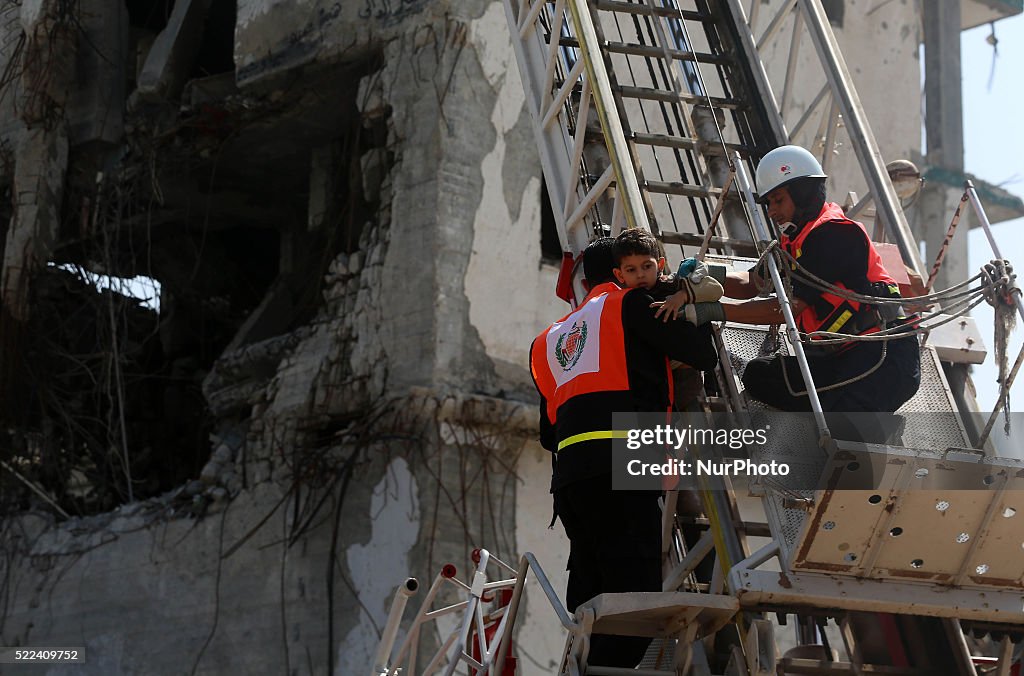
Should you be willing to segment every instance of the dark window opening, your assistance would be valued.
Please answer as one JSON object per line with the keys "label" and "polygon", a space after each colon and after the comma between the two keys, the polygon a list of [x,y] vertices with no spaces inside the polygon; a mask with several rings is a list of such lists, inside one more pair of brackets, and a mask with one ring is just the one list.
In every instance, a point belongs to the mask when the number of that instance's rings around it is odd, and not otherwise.
{"label": "dark window opening", "polygon": [[237,8],[237,0],[219,0],[211,4],[207,12],[202,34],[202,40],[196,56],[196,62],[192,74],[193,78],[203,77],[234,71],[234,36]]}
{"label": "dark window opening", "polygon": [[560,241],[551,201],[548,192],[546,181],[542,179],[541,190],[541,254],[542,262],[560,264],[563,256],[563,250]]}
{"label": "dark window opening", "polygon": [[163,29],[166,25],[174,6],[174,0],[127,0],[126,5],[129,15],[130,24],[135,27],[157,32]]}
{"label": "dark window opening", "polygon": [[[172,143],[164,143],[154,161],[104,167],[105,180],[97,187],[97,161],[79,148],[70,151],[59,235],[48,265],[32,276],[29,320],[14,319],[0,304],[0,458],[21,475],[0,469],[0,515],[33,508],[58,509],[73,515],[104,512],[126,502],[163,495],[196,481],[211,455],[211,435],[246,426],[253,406],[249,398],[276,374],[281,356],[243,349],[307,325],[323,306],[323,279],[332,259],[341,251],[354,251],[380,211],[381,188],[393,159],[386,151],[387,118],[364,123],[354,104],[360,78],[380,65],[378,61],[343,70],[336,67],[304,76],[303,85],[320,94],[285,110],[270,107],[239,117],[229,108],[218,109],[218,125],[207,124],[209,111],[193,110]],[[323,223],[313,229],[308,221],[313,154],[331,147],[329,197]],[[376,187],[363,175],[366,151],[381,148]],[[11,211],[10,190],[0,186],[0,248]],[[153,303],[126,285],[152,279]],[[45,502],[25,481],[47,494]]]}
{"label": "dark window opening", "polygon": [[829,20],[832,25],[839,28],[843,27],[845,8],[845,0],[822,0],[822,5]]}

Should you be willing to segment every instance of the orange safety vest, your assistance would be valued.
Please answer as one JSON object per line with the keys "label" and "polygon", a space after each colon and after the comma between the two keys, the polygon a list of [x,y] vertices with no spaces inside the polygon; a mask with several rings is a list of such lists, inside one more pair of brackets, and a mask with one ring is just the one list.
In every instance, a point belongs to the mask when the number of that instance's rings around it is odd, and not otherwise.
{"label": "orange safety vest", "polygon": [[[884,268],[880,255],[875,248],[865,228],[861,223],[847,219],[838,205],[834,203],[825,203],[817,219],[803,227],[793,240],[783,234],[779,242],[794,259],[799,259],[802,254],[802,245],[811,232],[825,223],[836,222],[856,225],[863,234],[868,246],[867,279],[869,283],[881,282],[889,286],[894,295],[898,295],[898,284]],[[848,328],[850,320],[861,311],[867,311],[868,305],[823,291],[820,297],[829,303],[830,309],[825,315],[819,314],[816,304],[810,303],[796,319],[799,329],[805,333],[820,331],[853,333],[849,330],[843,331],[844,326]],[[876,322],[870,328],[859,331],[861,335],[877,332],[881,329]],[[840,282],[832,282],[838,288],[849,291],[845,285]],[[797,266],[790,265],[795,270]]]}
{"label": "orange safety vest", "polygon": [[[546,401],[548,420],[557,428],[559,408],[574,397],[597,392],[621,392],[627,396],[630,389],[622,315],[623,298],[629,291],[609,282],[593,288],[580,306],[550,326],[535,339],[531,348],[530,361],[531,373],[539,391]],[[673,397],[673,382],[669,360],[666,356],[665,362],[670,408]],[[609,421],[596,414],[592,419],[597,427]]]}

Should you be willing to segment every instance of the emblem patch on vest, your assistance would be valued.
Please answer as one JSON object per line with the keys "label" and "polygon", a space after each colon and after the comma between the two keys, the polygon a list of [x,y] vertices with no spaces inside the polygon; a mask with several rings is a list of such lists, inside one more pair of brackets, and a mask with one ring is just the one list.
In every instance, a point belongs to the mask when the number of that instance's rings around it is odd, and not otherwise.
{"label": "emblem patch on vest", "polygon": [[580,320],[574,323],[569,331],[560,335],[555,346],[555,356],[564,371],[570,371],[578,362],[586,344],[588,330],[586,321]]}
{"label": "emblem patch on vest", "polygon": [[608,294],[603,294],[591,299],[561,321],[552,325],[546,334],[545,357],[549,368],[557,387],[563,387],[578,377],[588,374],[600,372],[602,345],[602,333],[603,309]]}

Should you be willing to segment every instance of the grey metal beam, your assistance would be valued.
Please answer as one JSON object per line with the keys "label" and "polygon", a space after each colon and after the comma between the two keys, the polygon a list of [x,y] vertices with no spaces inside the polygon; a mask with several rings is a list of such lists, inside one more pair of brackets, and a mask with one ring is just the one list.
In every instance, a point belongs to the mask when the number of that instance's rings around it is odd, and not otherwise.
{"label": "grey metal beam", "polygon": [[832,89],[835,102],[840,106],[849,136],[871,193],[875,196],[876,208],[890,235],[899,248],[905,264],[921,275],[922,266],[917,246],[885,168],[885,164],[859,98],[851,85],[853,81],[819,0],[799,0],[804,13],[804,19]]}
{"label": "grey metal beam", "polygon": [[964,165],[960,38],[960,0],[932,0],[921,3],[925,54],[925,121],[928,164],[961,171]]}

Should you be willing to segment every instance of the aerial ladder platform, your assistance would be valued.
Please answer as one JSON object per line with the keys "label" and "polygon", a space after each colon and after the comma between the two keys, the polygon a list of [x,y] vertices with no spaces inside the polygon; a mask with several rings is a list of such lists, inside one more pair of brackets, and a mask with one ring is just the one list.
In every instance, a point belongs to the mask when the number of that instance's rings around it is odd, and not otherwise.
{"label": "aerial ladder platform", "polygon": [[[509,647],[525,582],[532,572],[568,636],[557,674],[760,675],[772,674],[1011,674],[1018,657],[1024,617],[1024,462],[996,456],[988,439],[993,419],[983,429],[964,420],[963,397],[955,397],[942,362],[976,363],[985,358],[966,312],[982,295],[980,287],[967,288],[921,322],[935,328],[921,345],[922,383],[919,392],[898,411],[899,433],[872,443],[835,438],[821,408],[785,292],[780,261],[766,249],[779,236],[755,201],[751,177],[761,156],[779,144],[797,143],[817,154],[826,173],[843,177],[847,215],[864,223],[906,271],[929,276],[823,8],[817,0],[503,0],[562,250],[568,254],[562,281],[570,304],[584,297],[575,260],[593,238],[636,227],[650,230],[666,245],[740,270],[761,259],[767,264],[787,322],[781,329],[724,324],[714,328],[721,362],[698,405],[704,412],[755,415],[766,408],[744,396],[740,375],[746,362],[770,349],[798,356],[815,415],[760,451],[762,459],[785,459],[793,469],[791,478],[735,485],[725,476],[704,480],[697,505],[688,493],[667,492],[664,502],[664,592],[600,595],[569,615],[533,555],[526,554],[517,568],[478,552],[472,581],[456,585],[467,594],[465,605],[435,610],[425,600],[412,630],[443,613],[465,612],[465,620],[422,671],[408,640],[392,661],[394,631],[386,632],[373,674],[453,673],[464,665],[474,673],[507,674]],[[640,669],[628,670],[586,665],[590,634],[597,632],[656,637]],[[772,618],[795,618],[796,647],[783,651],[776,646],[781,628]],[[969,203],[986,229],[989,225],[973,187],[967,185],[962,206]],[[971,646],[974,636],[988,636],[996,654],[982,658]],[[850,490],[864,471],[874,472],[871,490]],[[404,603],[397,598],[392,620],[397,624]],[[487,565],[500,570],[500,580],[489,579]]]}

